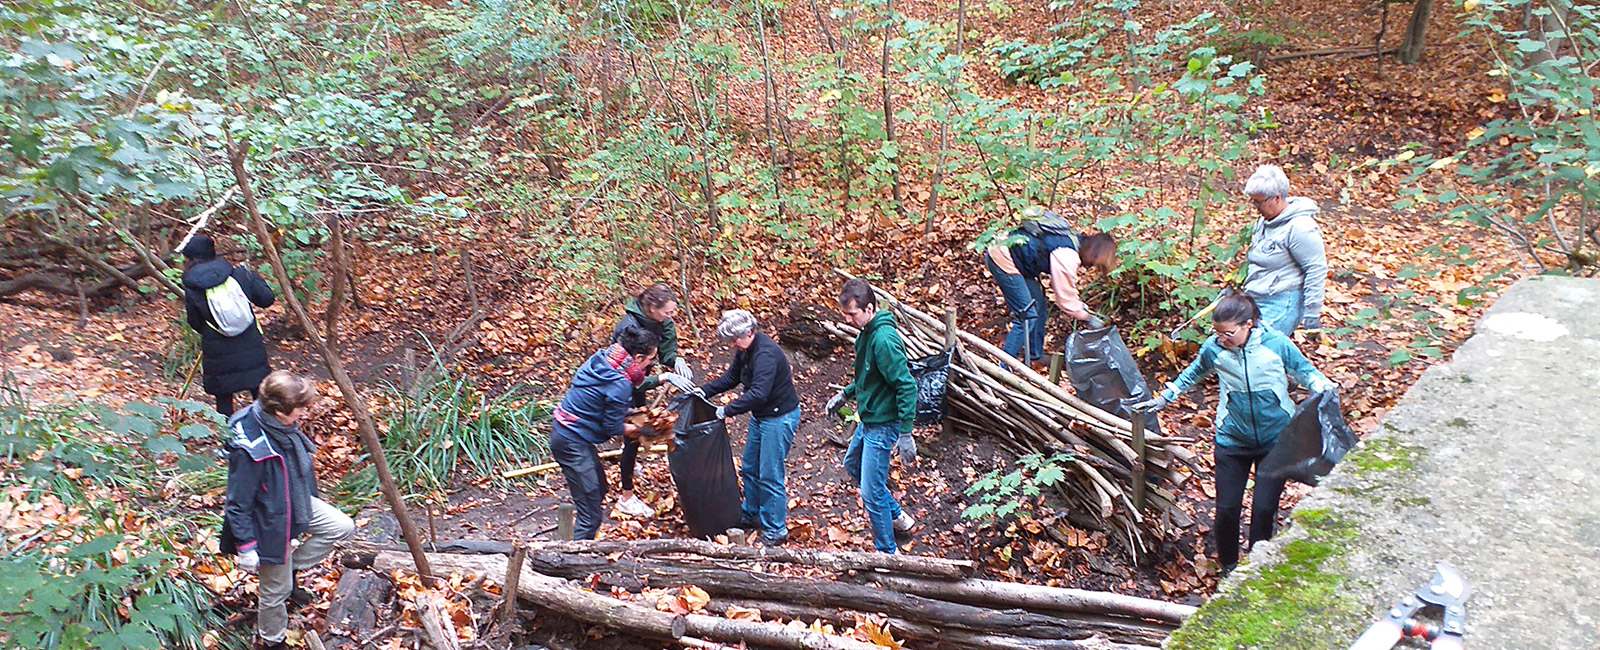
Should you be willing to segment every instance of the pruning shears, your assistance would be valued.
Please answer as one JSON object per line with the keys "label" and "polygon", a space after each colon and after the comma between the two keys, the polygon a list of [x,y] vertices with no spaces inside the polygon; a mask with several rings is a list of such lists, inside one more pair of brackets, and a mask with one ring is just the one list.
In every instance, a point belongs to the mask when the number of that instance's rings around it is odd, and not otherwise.
{"label": "pruning shears", "polygon": [[[1383,618],[1376,622],[1350,646],[1348,650],[1389,650],[1406,637],[1419,637],[1431,641],[1431,650],[1460,650],[1463,646],[1465,619],[1464,603],[1471,594],[1471,586],[1461,574],[1445,563],[1439,563],[1433,579],[1394,605]],[[1438,610],[1441,624],[1435,625],[1412,617],[1423,609]]]}

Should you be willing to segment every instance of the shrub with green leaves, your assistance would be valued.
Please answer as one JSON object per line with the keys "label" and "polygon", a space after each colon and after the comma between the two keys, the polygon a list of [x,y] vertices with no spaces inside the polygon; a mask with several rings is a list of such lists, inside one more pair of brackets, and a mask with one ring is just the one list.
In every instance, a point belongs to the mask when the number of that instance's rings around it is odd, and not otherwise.
{"label": "shrub with green leaves", "polygon": [[1076,457],[1070,453],[1057,453],[1052,455],[1030,454],[1017,459],[1013,471],[993,470],[967,488],[966,495],[978,497],[979,502],[969,506],[962,513],[963,519],[974,520],[994,519],[1004,521],[1032,514],[1032,509],[1037,507],[1046,489],[1053,489],[1066,478],[1066,466]]}

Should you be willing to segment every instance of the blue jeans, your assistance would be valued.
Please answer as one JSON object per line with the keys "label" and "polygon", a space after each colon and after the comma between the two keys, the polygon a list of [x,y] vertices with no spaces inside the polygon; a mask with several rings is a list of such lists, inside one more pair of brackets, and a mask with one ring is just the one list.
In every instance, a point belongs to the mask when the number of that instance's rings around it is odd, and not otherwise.
{"label": "blue jeans", "polygon": [[741,475],[744,486],[744,498],[741,509],[742,519],[757,521],[764,532],[764,537],[773,542],[787,537],[787,497],[785,481],[785,461],[800,421],[800,410],[796,408],[787,413],[770,418],[750,417],[747,436],[742,456]]}
{"label": "blue jeans", "polygon": [[1260,312],[1262,324],[1266,325],[1290,337],[1299,325],[1303,314],[1303,295],[1301,290],[1290,290],[1268,296],[1254,297]]}
{"label": "blue jeans", "polygon": [[[984,257],[986,267],[1000,289],[1012,318],[1012,325],[1002,346],[1004,352],[1023,361],[1032,362],[1045,357],[1044,346],[1048,304],[1043,287],[1037,278],[1028,278],[1018,274],[1012,274],[1001,271],[986,253]],[[1021,354],[1025,339],[1029,345],[1026,359]]]}
{"label": "blue jeans", "polygon": [[858,485],[863,503],[869,517],[876,551],[892,554],[898,551],[893,523],[902,513],[901,507],[894,498],[887,485],[890,467],[891,452],[899,437],[898,424],[860,424],[852,438],[845,459],[845,468]]}

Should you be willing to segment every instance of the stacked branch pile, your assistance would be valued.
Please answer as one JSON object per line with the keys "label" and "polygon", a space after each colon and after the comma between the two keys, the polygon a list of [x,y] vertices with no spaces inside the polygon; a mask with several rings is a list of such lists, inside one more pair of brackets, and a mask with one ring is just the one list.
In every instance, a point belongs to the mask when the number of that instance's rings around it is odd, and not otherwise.
{"label": "stacked branch pile", "polygon": [[[1147,538],[1167,539],[1176,527],[1186,527],[1192,522],[1177,508],[1172,488],[1182,484],[1196,466],[1193,452],[1184,446],[1185,439],[1149,434],[1143,435],[1144,456],[1137,452],[1129,421],[1095,407],[988,342],[910,306],[879,290],[880,303],[895,315],[910,358],[920,358],[953,348],[947,385],[946,419],[974,434],[991,434],[1019,453],[1068,453],[1070,458],[1065,469],[1069,479],[1057,485],[1072,511],[1087,514],[1092,525],[1105,531],[1136,559],[1147,550]],[[1142,509],[1134,507],[1133,469],[1142,463],[1152,481]],[[853,341],[860,331],[845,324],[822,322],[824,326],[846,341]]]}
{"label": "stacked branch pile", "polygon": [[[1109,593],[988,581],[968,577],[975,569],[972,562],[929,557],[726,545],[694,540],[540,542],[524,547],[515,592],[527,604],[635,636],[692,645],[701,642],[787,649],[870,650],[879,646],[845,636],[819,633],[815,621],[845,629],[876,616],[886,616],[887,632],[911,646],[975,650],[1069,650],[1090,649],[1152,650],[1195,609],[1187,606]],[[475,543],[475,553],[430,553],[429,563],[441,576],[452,573],[502,585],[508,582],[508,543]],[[702,610],[682,614],[659,610],[654,602],[613,598],[603,593],[696,587],[711,597]],[[415,565],[407,554],[383,549],[348,562],[384,572],[413,571]],[[743,612],[738,620],[715,614]]]}

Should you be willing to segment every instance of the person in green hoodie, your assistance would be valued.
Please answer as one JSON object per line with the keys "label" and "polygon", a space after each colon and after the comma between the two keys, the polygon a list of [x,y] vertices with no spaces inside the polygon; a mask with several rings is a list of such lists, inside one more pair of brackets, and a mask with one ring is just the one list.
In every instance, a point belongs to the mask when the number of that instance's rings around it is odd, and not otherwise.
{"label": "person in green hoodie", "polygon": [[[647,393],[666,381],[678,387],[680,391],[689,392],[695,388],[692,371],[686,361],[678,354],[678,340],[674,321],[679,305],[677,296],[671,287],[663,283],[657,283],[643,290],[626,304],[625,313],[614,330],[611,342],[618,343],[624,331],[633,326],[654,333],[659,341],[656,351],[657,362],[671,371],[648,375],[634,390],[632,404],[636,408],[647,405]],[[625,439],[620,460],[620,475],[621,491],[616,508],[625,515],[642,518],[654,516],[656,510],[634,494],[634,478],[640,443],[638,439]]]}
{"label": "person in green hoodie", "polygon": [[899,455],[903,463],[909,465],[915,458],[915,444],[912,434],[916,412],[917,390],[902,340],[892,314],[878,310],[877,299],[870,285],[862,279],[851,279],[842,288],[838,303],[847,320],[861,330],[855,342],[854,381],[828,400],[826,412],[837,415],[847,398],[855,398],[861,422],[851,440],[845,459],[846,470],[857,483],[871,524],[876,551],[893,554],[897,552],[896,533],[909,533],[916,523],[895,500],[887,485],[891,452]]}

